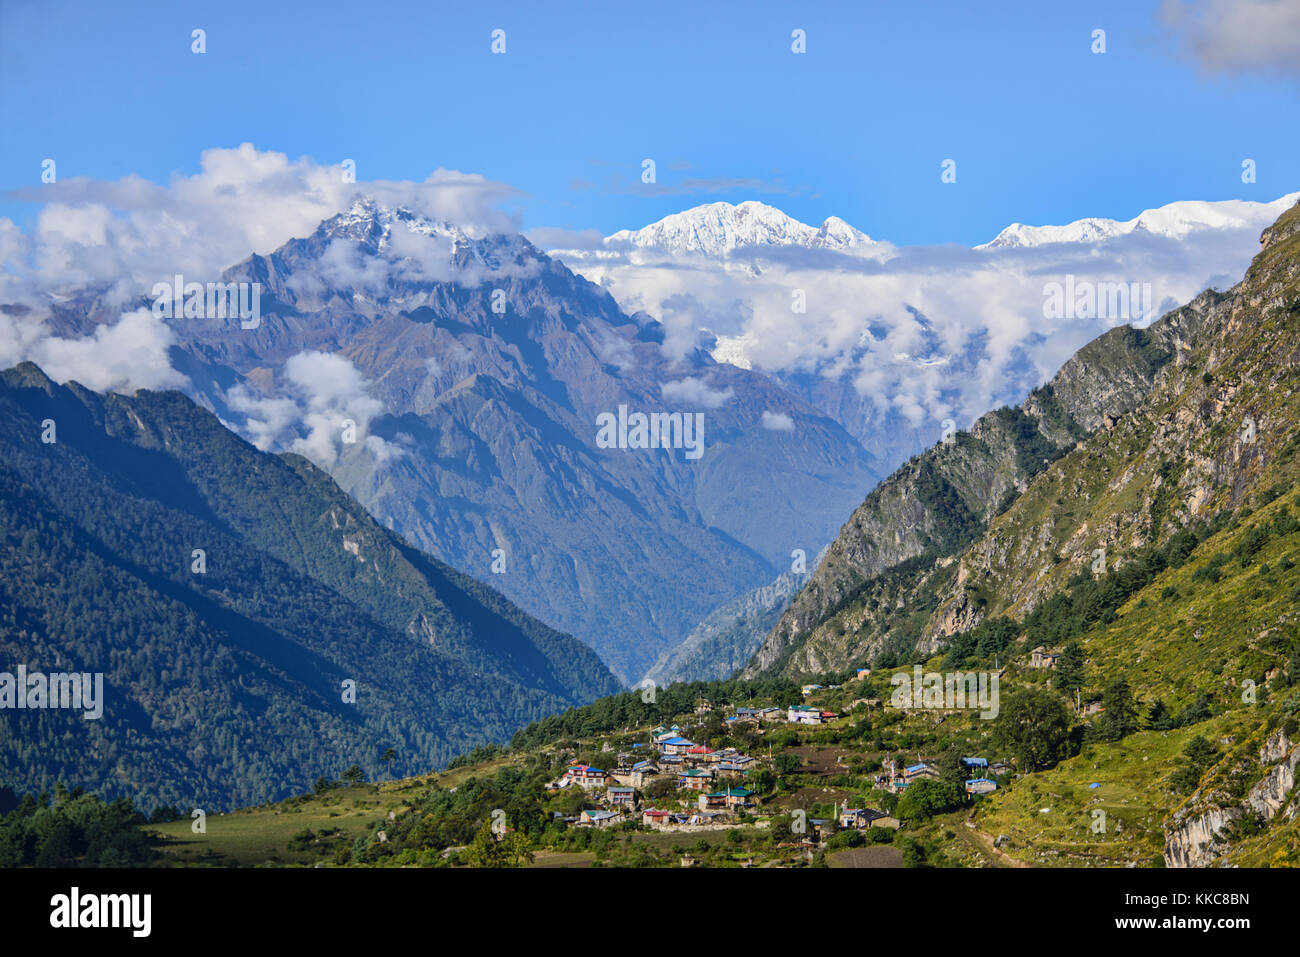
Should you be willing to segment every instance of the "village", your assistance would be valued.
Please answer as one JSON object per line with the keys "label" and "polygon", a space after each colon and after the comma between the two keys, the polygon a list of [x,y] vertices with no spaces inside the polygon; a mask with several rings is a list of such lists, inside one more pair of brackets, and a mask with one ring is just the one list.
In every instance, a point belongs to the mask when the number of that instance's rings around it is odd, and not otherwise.
{"label": "village", "polygon": [[[733,747],[715,749],[685,737],[681,725],[651,728],[649,739],[615,755],[615,766],[608,770],[573,762],[545,788],[551,794],[573,789],[582,790],[587,806],[575,813],[551,812],[555,823],[599,829],[632,822],[657,831],[674,832],[723,829],[748,825],[768,827],[757,791],[746,786],[751,774],[766,763]],[[887,811],[870,807],[851,807],[843,800],[835,818],[800,818],[796,812],[792,845],[810,847],[841,831],[881,828],[898,830],[904,823]],[[723,720],[725,726],[819,725],[836,721],[841,714],[802,702],[785,707],[735,708]],[[873,788],[897,796],[917,780],[940,777],[937,768],[920,759],[906,766],[889,759],[874,780]],[[995,778],[1009,773],[1008,765],[977,756],[962,757],[965,793],[972,796],[989,794],[999,788]],[[879,698],[854,699],[850,706],[881,707]],[[825,689],[812,683],[801,688],[805,698]],[[702,702],[696,712],[710,711],[711,706]],[[871,673],[864,668],[856,677],[864,678]]]}

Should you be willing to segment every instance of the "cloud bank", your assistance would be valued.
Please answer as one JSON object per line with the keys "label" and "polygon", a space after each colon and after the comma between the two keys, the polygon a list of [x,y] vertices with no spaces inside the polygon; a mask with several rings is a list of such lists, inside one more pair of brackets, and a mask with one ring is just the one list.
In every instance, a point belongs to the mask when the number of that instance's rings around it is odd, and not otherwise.
{"label": "cloud bank", "polygon": [[[948,418],[964,428],[992,407],[1021,401],[1028,391],[1049,378],[1077,349],[1111,327],[1131,322],[1140,326],[1188,301],[1208,286],[1234,286],[1258,248],[1258,235],[1282,210],[1261,204],[1234,204],[1234,217],[1246,206],[1253,212],[1229,228],[1195,228],[1168,236],[1143,228],[1095,242],[1054,242],[1036,246],[970,249],[956,246],[897,247],[884,243],[861,250],[840,251],[791,246],[738,249],[719,257],[629,247],[618,243],[553,250],[568,266],[609,291],[627,312],[645,311],[665,324],[664,347],[671,357],[696,345],[703,330],[714,338],[717,360],[812,382],[848,383],[881,425],[890,414],[934,437]],[[1048,317],[1047,290],[1067,285],[1101,292],[1102,307]],[[1136,296],[1127,311],[1105,309],[1107,284],[1122,283],[1150,296],[1141,310]]]}
{"label": "cloud bank", "polygon": [[516,224],[496,205],[518,194],[511,187],[471,174],[438,168],[424,182],[350,181],[341,166],[322,165],[306,157],[291,161],[285,154],[258,150],[248,142],[234,149],[209,149],[201,155],[199,173],[174,177],[165,187],[132,175],[114,182],[76,178],[11,192],[11,198],[43,204],[31,236],[24,235],[8,220],[0,220],[0,246],[10,279],[56,291],[127,282],[147,287],[178,272],[199,280],[215,279],[223,270],[254,253],[269,254],[290,239],[309,235],[321,221],[343,210],[362,194],[388,205],[403,205],[428,218],[453,222],[468,232],[514,231]]}
{"label": "cloud bank", "polygon": [[[963,428],[994,405],[1018,401],[1088,340],[1131,317],[1123,315],[1044,316],[1044,289],[1063,282],[1149,284],[1156,315],[1186,301],[1208,285],[1229,286],[1237,282],[1274,210],[1241,227],[1196,230],[1173,238],[1142,228],[1101,241],[1000,248],[896,247],[886,242],[851,250],[780,246],[740,248],[719,259],[609,243],[589,233],[535,230],[537,240],[568,241],[556,256],[613,294],[628,313],[643,311],[664,323],[664,353],[678,359],[705,342],[720,360],[803,380],[806,397],[822,383],[848,384],[862,415],[878,430],[893,421],[931,435],[949,418]],[[213,278],[251,253],[268,253],[365,197],[458,227],[458,231],[392,228],[380,257],[362,256],[348,241],[331,244],[316,275],[298,273],[297,282],[374,291],[394,282],[467,281],[491,271],[466,238],[516,230],[518,224],[498,208],[518,192],[480,176],[438,168],[423,182],[349,181],[342,168],[244,146],[203,152],[198,172],[158,185],[133,176],[112,182],[72,179],[10,194],[42,205],[30,235],[0,218],[0,363],[34,360],[60,381],[75,378],[97,390],[184,387],[187,379],[167,361],[174,330],[138,309],[140,295],[179,272],[195,282]],[[250,417],[245,432],[260,445],[292,447],[327,465],[339,459],[338,419],[356,421],[363,445],[382,458],[401,450],[365,432],[376,411],[356,370],[315,354],[291,359],[275,395],[237,394],[238,411]],[[88,288],[122,313],[80,339],[59,331],[56,312],[63,297]],[[663,385],[664,400],[717,409],[731,397],[702,378],[682,378]],[[626,344],[612,339],[603,345],[612,363],[631,362]],[[466,265],[450,267],[453,248]]]}

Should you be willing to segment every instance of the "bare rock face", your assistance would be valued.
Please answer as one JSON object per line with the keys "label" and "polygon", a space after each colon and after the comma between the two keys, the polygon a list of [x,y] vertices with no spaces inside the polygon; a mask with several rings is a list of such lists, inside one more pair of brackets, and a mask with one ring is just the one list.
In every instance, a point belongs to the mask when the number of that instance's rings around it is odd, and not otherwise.
{"label": "bare rock face", "polygon": [[1288,803],[1296,783],[1297,767],[1300,763],[1300,745],[1291,741],[1285,731],[1279,729],[1271,734],[1260,747],[1256,756],[1245,754],[1245,763],[1266,771],[1242,800],[1232,800],[1221,788],[1220,779],[1197,790],[1165,824],[1166,846],[1164,856],[1168,867],[1202,867],[1217,864],[1228,849],[1225,832],[1237,821],[1248,816],[1270,821],[1282,812],[1288,818],[1295,816],[1297,809],[1294,802]]}
{"label": "bare rock face", "polygon": [[[845,666],[871,652],[870,643],[841,642],[833,651],[829,646],[844,630],[831,620],[840,606],[873,579],[906,562],[932,567],[946,563],[976,541],[1007,500],[1017,497],[1036,474],[1090,433],[1137,407],[1150,391],[1162,366],[1172,358],[1178,339],[1197,323],[1196,314],[1162,320],[1146,331],[1119,326],[1081,349],[1045,387],[1034,391],[1019,409],[1004,408],[984,415],[968,432],[959,432],[910,460],[874,490],[846,523],[824,559],[745,669],[746,677],[784,668],[792,673]],[[945,628],[967,627],[976,620],[968,608],[945,609]]]}
{"label": "bare rock face", "polygon": [[1216,842],[1224,830],[1242,815],[1238,808],[1213,808],[1178,822],[1173,826],[1166,825],[1166,847],[1164,856],[1167,867],[1203,867],[1212,865],[1218,856],[1215,850]]}
{"label": "bare rock face", "polygon": [[1284,730],[1280,729],[1269,737],[1260,750],[1259,761],[1261,765],[1267,765],[1280,761],[1286,755],[1292,744]]}
{"label": "bare rock face", "polygon": [[[1300,745],[1293,746],[1283,730],[1277,730],[1261,750],[1260,761],[1265,765],[1276,762],[1259,783],[1247,794],[1246,803],[1256,812],[1268,821],[1282,811],[1296,783],[1296,768],[1300,761]],[[1293,807],[1289,816],[1294,814]]]}

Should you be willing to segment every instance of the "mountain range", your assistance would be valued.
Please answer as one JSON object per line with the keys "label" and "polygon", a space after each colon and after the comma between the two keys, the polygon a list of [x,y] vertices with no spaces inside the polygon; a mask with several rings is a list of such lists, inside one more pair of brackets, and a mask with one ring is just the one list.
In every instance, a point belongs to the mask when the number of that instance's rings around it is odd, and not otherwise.
{"label": "mountain range", "polygon": [[[232,320],[181,316],[166,323],[170,361],[188,394],[262,449],[294,449],[315,461],[380,521],[434,556],[500,590],[521,608],[592,646],[623,681],[718,674],[754,651],[790,594],[792,556],[820,552],[880,477],[945,433],[952,435],[991,380],[1018,402],[1040,378],[1040,361],[1113,320],[1067,323],[1054,333],[1001,330],[950,312],[947,303],[875,302],[853,283],[887,277],[900,252],[833,218],[814,228],[759,202],[710,204],[607,239],[604,254],[650,257],[612,274],[600,259],[545,254],[521,235],[470,228],[362,197],[309,234],[226,270],[221,280],[262,287],[260,322],[249,330]],[[1047,388],[1051,437],[1031,439],[1019,419],[969,425],[1001,450],[985,463],[966,463],[970,476],[999,475],[984,495],[1000,499],[1034,474],[1023,466],[1040,450],[1052,453],[1093,414]],[[597,422],[621,412],[701,414],[705,426],[702,458],[688,458],[684,449],[602,449]],[[1201,223],[1170,248],[1217,248],[1242,231],[1263,204],[1182,204],[1137,217],[1151,225],[1093,243],[1117,256],[1133,232],[1157,235],[1160,224]],[[48,326],[67,338],[99,334],[133,306],[115,288],[83,290],[55,301]],[[775,290],[787,326],[751,325],[739,337],[715,334],[709,295],[729,296],[743,315],[764,319],[754,300]],[[1086,247],[1081,230],[1073,242],[967,251],[949,274],[984,283],[981,263]],[[624,285],[654,274],[660,260],[674,276],[699,279],[652,317]],[[802,361],[774,366],[755,358],[786,334]],[[1159,350],[1141,332],[1122,346],[1137,355]],[[897,554],[911,559],[935,546],[906,539]],[[792,291],[810,296],[806,314],[791,309]],[[989,504],[973,503],[971,523],[988,521]],[[972,532],[970,523],[944,533],[953,542]],[[999,456],[1020,460],[1007,472]],[[1207,272],[1197,258],[1187,274]]]}
{"label": "mountain range", "polygon": [[[1197,529],[1202,538],[1249,521],[1253,510],[1293,486],[1300,417],[1296,325],[1300,318],[1300,207],[1293,206],[1262,234],[1260,251],[1239,283],[1226,291],[1209,290],[1145,328],[1116,327],[1081,350],[1019,407],[996,410],[909,461],[865,498],[745,670],[750,676],[768,672],[797,676],[934,651],[997,615],[1025,621],[1082,576],[1127,573],[1178,536]],[[1205,606],[1178,609],[1174,631],[1142,638],[1155,649],[1142,674],[1155,681],[1167,652],[1159,643],[1195,633],[1195,642],[1229,646],[1237,656],[1257,635],[1296,625],[1295,610],[1282,598],[1279,604],[1217,617]]]}
{"label": "mountain range", "polygon": [[1136,233],[1182,241],[1194,232],[1256,228],[1261,216],[1275,218],[1300,200],[1300,193],[1292,193],[1265,204],[1236,200],[1213,202],[1183,201],[1144,211],[1132,219],[1123,222],[1102,218],[1087,218],[1062,226],[1028,226],[1016,222],[1003,230],[993,240],[974,248],[981,249],[1022,248],[1059,243],[1093,243]]}
{"label": "mountain range", "polygon": [[[1249,261],[1258,233],[1296,200],[1293,194],[1270,202],[1179,202],[1140,213],[1128,222],[1093,218],[1062,226],[1009,226],[991,241],[970,249],[954,246],[899,246],[867,235],[833,216],[819,229],[762,202],[712,203],[678,213],[634,231],[619,231],[598,242],[577,242],[551,252],[580,274],[609,291],[627,312],[645,311],[664,323],[671,341],[701,341],[717,361],[764,373],[839,423],[870,452],[880,470],[889,472],[954,427],[968,427],[990,407],[1018,403],[1083,345],[1115,325],[1135,320],[1141,325],[1188,301],[1207,286],[1230,287]],[[1043,305],[1050,283],[1136,282],[1150,293],[1142,313],[1074,315],[1048,318]],[[822,238],[831,232],[848,238],[832,245]]]}
{"label": "mountain range", "polygon": [[[261,284],[261,314],[258,328],[242,329],[234,319],[181,318],[171,322],[173,366],[188,377],[190,395],[264,448],[292,448],[311,456],[380,521],[447,563],[493,585],[528,612],[590,644],[624,681],[634,682],[717,606],[780,575],[795,548],[814,553],[833,537],[842,514],[879,479],[870,455],[837,423],[763,375],[716,362],[699,347],[675,356],[663,348],[663,327],[649,316],[624,314],[612,298],[515,234],[477,234],[397,208],[361,199],[308,236],[227,269],[223,282]],[[600,447],[598,420],[621,412],[701,415],[704,451]],[[84,335],[119,316],[122,308],[90,294],[58,305],[56,322],[70,334]],[[360,431],[352,444],[341,439],[348,420]]]}

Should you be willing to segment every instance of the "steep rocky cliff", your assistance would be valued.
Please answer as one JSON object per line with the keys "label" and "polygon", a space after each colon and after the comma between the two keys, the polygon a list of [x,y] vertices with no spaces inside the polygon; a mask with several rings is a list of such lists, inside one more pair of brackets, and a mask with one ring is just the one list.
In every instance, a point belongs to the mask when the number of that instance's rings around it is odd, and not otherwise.
{"label": "steep rocky cliff", "polygon": [[1290,452],[1300,420],[1296,373],[1300,352],[1300,208],[1292,208],[1262,235],[1261,250],[1242,281],[1226,293],[1210,290],[1143,330],[1119,326],[1083,348],[1019,408],[998,410],[907,463],[877,487],[849,519],[825,558],[746,668],[747,675],[776,671],[795,676],[941,647],[950,636],[1000,613],[1018,620],[1078,574],[1116,570],[1147,544],[1164,542],[1179,529],[1240,508],[1274,462]]}
{"label": "steep rocky cliff", "polygon": [[882,577],[906,563],[917,584],[933,584],[931,578],[983,532],[994,517],[1028,485],[1028,481],[1082,437],[1129,412],[1147,395],[1160,369],[1170,360],[1194,312],[1181,322],[1169,317],[1146,331],[1120,326],[1086,346],[1045,386],[1033,392],[1020,408],[1001,408],[980,418],[969,432],[957,432],[910,461],[879,485],[853,514],[802,591],[787,610],[746,669],[747,676],[776,668],[799,672],[838,667],[880,648],[879,636],[868,628],[861,641],[841,641],[833,652],[827,646],[851,628],[860,633],[870,616],[857,601],[881,584]]}
{"label": "steep rocky cliff", "polygon": [[[1232,752],[1211,771],[1199,789],[1165,821],[1166,840],[1165,861],[1169,867],[1195,867],[1212,866],[1233,854],[1243,821],[1254,823],[1254,830],[1280,816],[1288,820],[1295,818],[1298,808],[1295,800],[1296,767],[1300,762],[1300,745],[1292,741],[1285,730],[1278,729],[1267,736],[1262,745],[1253,738]],[[1244,797],[1239,793],[1248,786]]]}

